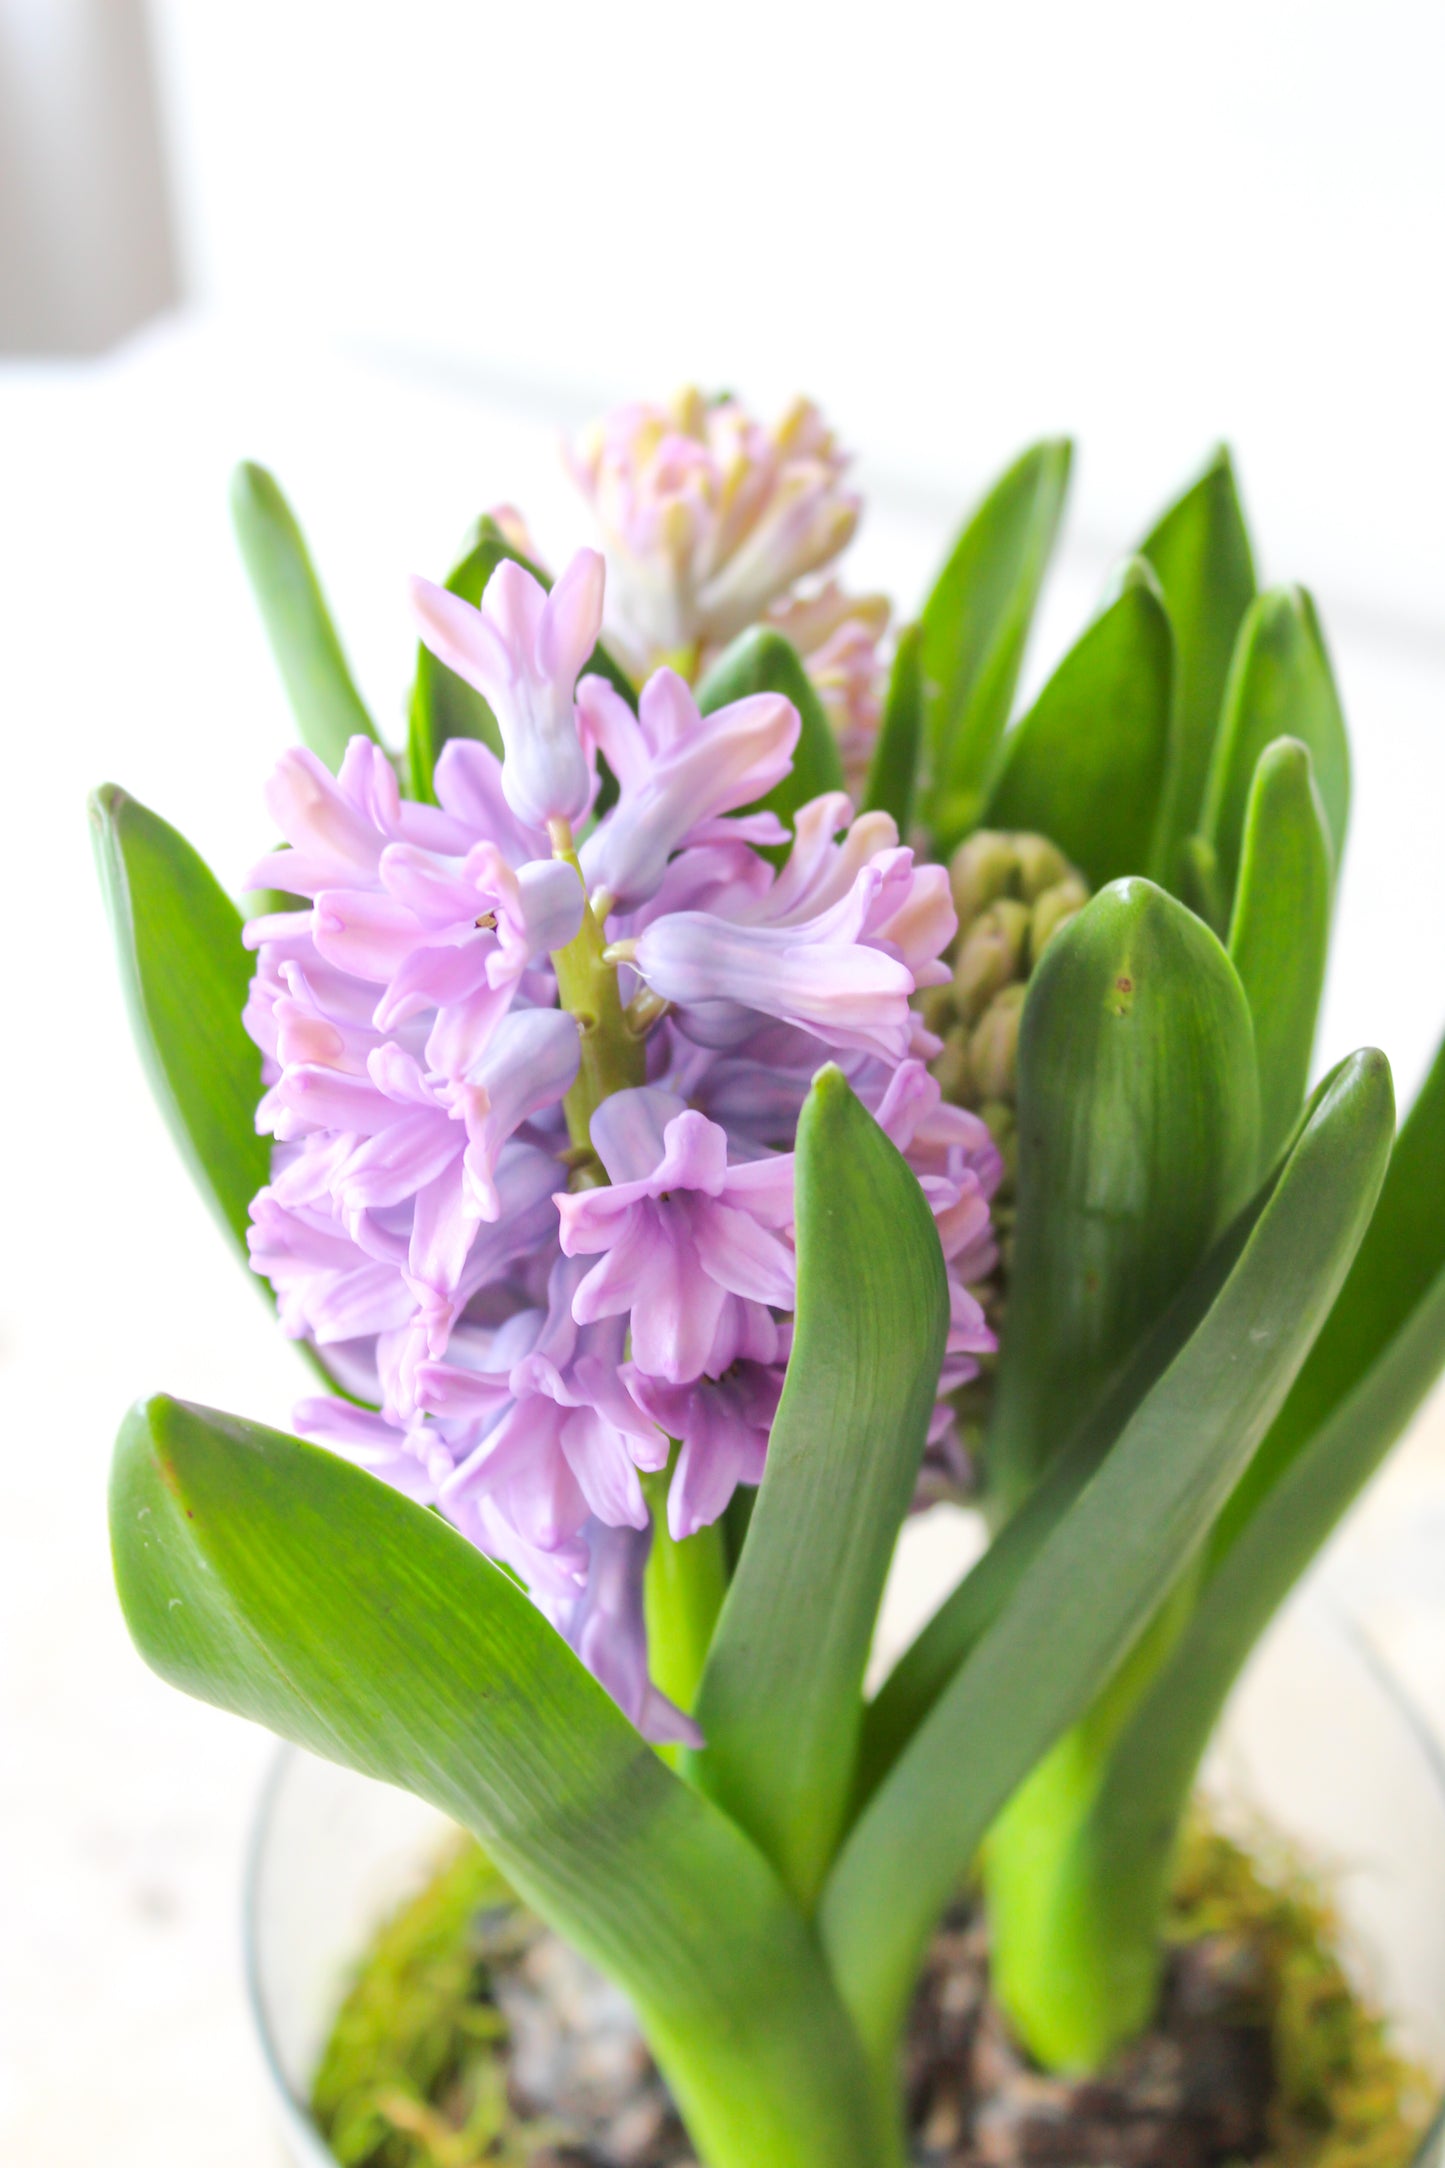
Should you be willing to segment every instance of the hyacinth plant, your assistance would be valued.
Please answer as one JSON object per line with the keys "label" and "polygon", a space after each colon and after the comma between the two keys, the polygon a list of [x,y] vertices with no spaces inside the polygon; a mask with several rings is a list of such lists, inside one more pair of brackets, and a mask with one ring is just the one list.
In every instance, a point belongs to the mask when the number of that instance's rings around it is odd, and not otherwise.
{"label": "hyacinth plant", "polygon": [[[125,1421],[111,1501],[121,1601],[145,1658],[184,1689],[434,1802],[474,1832],[522,1897],[624,1988],[711,2168],[896,2168],[907,2156],[897,2050],[922,1952],[962,1881],[983,1877],[996,1993],[1021,2040],[1051,2068],[1095,2070],[1152,2015],[1174,1844],[1197,1766],[1230,1686],[1268,1618],[1417,1405],[1445,1353],[1445,1065],[1437,1063],[1397,1141],[1388,1065],[1365,1050],[1310,1087],[1312,1046],[1350,795],[1345,728],[1314,608],[1298,589],[1259,592],[1233,477],[1222,454],[1158,523],[1026,714],[1011,720],[1024,646],[1066,493],[1068,446],[1027,452],[969,519],[917,621],[887,639],[888,607],[834,577],[859,512],[835,441],[807,404],[768,431],[737,404],[695,396],[612,415],[571,454],[599,539],[550,581],[516,512],[488,515],[444,586],[413,584],[420,649],[403,754],[389,752],[355,689],[295,522],[269,475],[243,467],[233,500],[243,550],[304,740],[274,774],[248,920],[168,825],[112,787],[93,804],[101,866],[140,1043],[192,1171],[318,1373],[290,1435],[159,1397]],[[993,1540],[869,1699],[863,1688],[886,1571],[910,1507],[971,1482]]]}

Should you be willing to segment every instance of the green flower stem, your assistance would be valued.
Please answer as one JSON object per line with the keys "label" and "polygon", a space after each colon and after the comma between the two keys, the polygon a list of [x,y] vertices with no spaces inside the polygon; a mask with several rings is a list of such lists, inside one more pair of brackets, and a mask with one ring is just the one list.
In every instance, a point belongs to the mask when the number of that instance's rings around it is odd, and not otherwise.
{"label": "green flower stem", "polygon": [[[616,1091],[645,1083],[645,1041],[629,1026],[620,997],[616,964],[604,960],[605,934],[589,900],[585,903],[580,928],[572,942],[551,956],[557,977],[560,1005],[577,1019],[582,1044],[578,1076],[565,1097],[564,1108],[573,1148],[591,1157],[590,1119],[602,1101]],[[583,880],[569,824],[560,820],[549,823],[554,857],[568,863]]]}
{"label": "green flower stem", "polygon": [[652,1674],[656,1685],[679,1707],[691,1714],[729,1580],[724,1530],[719,1520],[678,1542],[667,1527],[666,1506],[676,1448],[668,1469],[642,1478],[653,1518],[653,1539],[644,1586],[645,1613]]}

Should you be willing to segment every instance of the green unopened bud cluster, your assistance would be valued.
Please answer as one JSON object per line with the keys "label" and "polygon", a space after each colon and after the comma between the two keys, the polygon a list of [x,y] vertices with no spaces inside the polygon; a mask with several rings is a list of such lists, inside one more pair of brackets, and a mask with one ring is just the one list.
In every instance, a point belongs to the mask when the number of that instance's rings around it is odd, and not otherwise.
{"label": "green unopened bud cluster", "polygon": [[[992,1205],[1000,1261],[988,1283],[977,1290],[996,1333],[1002,1324],[1013,1251],[1017,1157],[1017,1053],[1020,1022],[1030,976],[1051,937],[1090,900],[1089,885],[1052,842],[1036,834],[977,830],[955,849],[948,867],[959,928],[951,955],[953,980],[923,995],[924,1020],[945,1042],[932,1068],[948,1101],[980,1114],[1004,1158],[1004,1174]],[[986,1358],[979,1376],[953,1398],[963,1444],[976,1464],[992,1395],[992,1362]]]}
{"label": "green unopened bud cluster", "polygon": [[1056,846],[1040,835],[979,830],[960,844],[950,860],[949,876],[959,927],[951,957],[953,975],[950,985],[930,990],[924,997],[924,1019],[945,1041],[933,1070],[949,1102],[975,1110],[987,1123],[1005,1161],[1005,1178],[994,1206],[1006,1263],[1016,1151],[1017,1048],[1020,1019],[1030,976],[1052,935],[1089,901],[1089,886]]}

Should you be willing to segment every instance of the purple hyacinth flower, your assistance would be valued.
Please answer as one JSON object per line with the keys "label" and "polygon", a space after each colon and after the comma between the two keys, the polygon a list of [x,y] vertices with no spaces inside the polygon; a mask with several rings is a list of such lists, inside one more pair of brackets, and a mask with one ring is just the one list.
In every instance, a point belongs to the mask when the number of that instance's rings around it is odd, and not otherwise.
{"label": "purple hyacinth flower", "polygon": [[738,1484],[756,1486],[762,1479],[770,1433],[784,1382],[784,1363],[738,1362],[717,1379],[705,1376],[678,1386],[630,1369],[627,1377],[634,1398],[649,1417],[681,1444],[668,1495],[668,1526],[672,1537],[680,1542],[716,1520],[727,1506]]}
{"label": "purple hyacinth flower", "polygon": [[[710,840],[721,817],[760,798],[789,771],[800,728],[797,710],[780,695],[762,692],[702,716],[690,688],[674,671],[662,668],[646,682],[637,715],[603,678],[583,678],[577,698],[584,728],[603,753],[620,786],[618,802],[581,849],[581,863],[590,890],[602,889],[624,909],[652,897],[662,882],[672,856],[687,843]],[[758,832],[757,823],[725,825],[734,840],[780,841],[786,832],[768,815],[767,833]]]}
{"label": "purple hyacinth flower", "polygon": [[690,1035],[711,1046],[733,1047],[749,1036],[759,1012],[814,1034],[829,1048],[856,1049],[895,1063],[908,1055],[911,1036],[909,1001],[917,980],[902,960],[868,938],[892,898],[887,895],[888,870],[871,863],[861,868],[848,894],[815,917],[782,926],[737,923],[703,912],[675,912],[646,926],[628,957],[647,986],[685,1012]]}
{"label": "purple hyacinth flower", "polygon": [[577,679],[596,643],[601,624],[605,571],[599,553],[582,549],[574,557],[549,594],[531,574],[509,558],[498,565],[488,581],[480,609],[423,579],[413,579],[411,593],[421,637],[434,654],[486,698],[496,717],[504,745],[502,783],[508,801],[518,819],[541,828],[554,818],[571,822],[584,814],[595,788],[595,772],[578,730],[573,702]]}
{"label": "purple hyacinth flower", "polygon": [[645,1087],[616,1093],[592,1116],[591,1137],[613,1186],[557,1197],[564,1253],[600,1257],[576,1288],[572,1313],[579,1322],[629,1314],[634,1362],[641,1373],[678,1383],[721,1372],[741,1358],[772,1360],[778,1332],[769,1307],[791,1308],[795,1294],[795,1258],[781,1231],[792,1227],[793,1165],[789,1155],[729,1167],[726,1132],[668,1092]]}

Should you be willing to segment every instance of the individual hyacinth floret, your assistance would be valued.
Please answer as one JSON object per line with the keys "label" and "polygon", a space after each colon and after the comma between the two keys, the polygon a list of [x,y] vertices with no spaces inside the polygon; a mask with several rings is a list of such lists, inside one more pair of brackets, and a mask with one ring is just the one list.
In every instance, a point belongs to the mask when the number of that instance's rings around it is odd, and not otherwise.
{"label": "individual hyacinth floret", "polygon": [[[789,772],[800,720],[786,699],[762,693],[703,717],[682,677],[662,667],[643,686],[637,714],[600,678],[576,678],[597,637],[604,599],[601,560],[582,551],[548,595],[519,565],[502,564],[477,608],[417,581],[421,636],[492,704],[506,753],[453,739],[435,765],[435,806],[404,802],[382,749],[356,738],[335,778],[309,751],[284,756],[267,798],[285,842],[252,876],[306,901],[247,927],[258,960],[246,1021],[265,1058],[259,1125],[275,1138],[271,1179],[252,1205],[251,1258],[276,1289],[286,1330],[313,1342],[349,1395],[304,1402],[297,1426],[447,1515],[472,1542],[513,1569],[632,1718],[658,1739],[696,1735],[648,1679],[641,1582],[652,1531],[641,1476],[669,1477],[667,1526],[679,1541],[718,1518],[738,1484],[759,1481],[788,1358],[795,1281],[792,1145],[812,1075],[832,1058],[920,1174],[951,1270],[954,1314],[940,1396],[971,1375],[992,1338],[967,1284],[988,1270],[998,1156],[977,1117],[946,1105],[925,1064],[939,1049],[910,1003],[915,991],[944,982],[955,919],[943,868],[916,865],[890,820],[832,793],[800,808],[780,868],[763,851],[788,839],[775,814],[746,810]],[[594,819],[602,755],[618,787],[611,809]]]}

